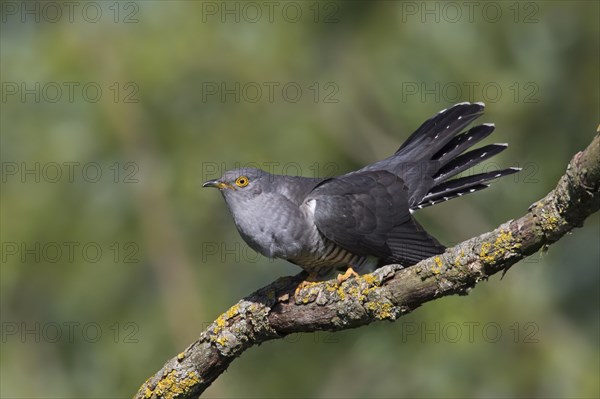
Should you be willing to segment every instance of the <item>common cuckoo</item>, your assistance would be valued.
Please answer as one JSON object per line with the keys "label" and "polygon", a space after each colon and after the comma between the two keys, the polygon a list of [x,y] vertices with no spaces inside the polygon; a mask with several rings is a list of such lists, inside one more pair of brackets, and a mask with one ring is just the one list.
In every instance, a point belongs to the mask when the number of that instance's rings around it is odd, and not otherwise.
{"label": "common cuckoo", "polygon": [[218,179],[206,181],[202,187],[215,187],[220,190],[241,236],[250,247],[267,257],[285,259],[309,271],[309,279],[324,279],[345,271],[337,278],[342,280],[356,273],[366,273],[382,265],[392,263],[409,266],[423,259],[443,252],[446,248],[425,231],[412,216],[413,211],[486,188],[491,180],[517,172],[517,167],[455,177],[507,148],[507,144],[490,144],[465,152],[478,142],[491,134],[494,129],[494,124],[482,124],[461,132],[483,113],[484,103],[460,103],[442,111],[423,123],[402,145],[393,155],[355,171],[336,177],[323,179],[271,174],[259,169],[249,168],[227,171]]}

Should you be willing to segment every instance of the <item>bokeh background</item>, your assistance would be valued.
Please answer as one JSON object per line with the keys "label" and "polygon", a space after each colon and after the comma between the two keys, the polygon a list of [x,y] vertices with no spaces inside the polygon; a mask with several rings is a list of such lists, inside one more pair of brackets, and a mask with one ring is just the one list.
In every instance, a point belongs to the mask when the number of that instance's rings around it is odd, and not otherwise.
{"label": "bokeh background", "polygon": [[[2,180],[1,205],[1,398],[129,398],[150,375],[195,339],[203,327],[240,298],[282,276],[298,273],[296,266],[256,256],[240,239],[218,191],[201,189],[202,182],[236,166],[257,165],[277,173],[327,176],[348,171],[391,154],[423,120],[458,101],[486,101],[485,122],[496,122],[497,130],[486,142],[509,142],[509,149],[480,168],[523,166],[523,172],[495,183],[490,189],[419,212],[418,219],[447,246],[475,236],[519,215],[554,186],[572,156],[590,142],[599,121],[599,3],[587,1],[511,2],[393,2],[389,1],[205,2],[196,1],[84,2],[41,2],[5,1],[1,3],[1,138]],[[479,285],[469,296],[438,300],[393,323],[379,323],[352,331],[297,335],[248,350],[204,393],[208,398],[321,397],[599,397],[599,217],[595,214],[585,225],[548,249],[515,266],[501,281],[498,276]]]}

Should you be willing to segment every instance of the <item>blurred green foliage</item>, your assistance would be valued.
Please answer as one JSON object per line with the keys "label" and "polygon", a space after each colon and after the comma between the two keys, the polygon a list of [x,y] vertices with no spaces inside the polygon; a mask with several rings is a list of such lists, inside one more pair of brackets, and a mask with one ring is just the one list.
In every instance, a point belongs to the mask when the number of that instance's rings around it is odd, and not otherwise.
{"label": "blurred green foliage", "polygon": [[[489,141],[510,142],[510,147],[486,167],[522,166],[523,173],[495,183],[489,190],[419,212],[418,218],[447,246],[473,236],[518,216],[554,186],[572,156],[590,142],[599,121],[599,3],[583,1],[514,2],[392,2],[388,1],[256,2],[20,2],[1,2],[1,137],[2,181],[1,204],[1,398],[118,398],[131,396],[145,379],[196,338],[201,329],[240,298],[280,276],[300,271],[293,265],[256,256],[240,239],[219,194],[200,189],[202,181],[241,164],[251,163],[306,176],[342,173],[389,155],[423,120],[458,101],[486,101],[485,122],[496,122],[497,130]],[[401,320],[344,332],[297,335],[247,351],[206,393],[207,397],[599,397],[599,218],[594,214],[582,229],[514,268],[505,277],[482,284],[467,297],[447,298],[427,305]]]}

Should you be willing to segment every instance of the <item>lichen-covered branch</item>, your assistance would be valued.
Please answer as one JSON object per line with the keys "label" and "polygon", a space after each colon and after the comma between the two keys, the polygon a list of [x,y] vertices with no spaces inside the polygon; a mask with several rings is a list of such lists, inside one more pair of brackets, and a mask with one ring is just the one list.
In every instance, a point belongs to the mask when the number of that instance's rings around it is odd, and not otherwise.
{"label": "lichen-covered branch", "polygon": [[240,301],[220,316],[200,335],[199,339],[164,365],[162,369],[144,383],[134,398],[190,398],[199,396],[245,349],[268,340],[281,338],[291,333],[324,330],[334,331],[366,325],[377,320],[393,320],[412,311],[424,303],[451,294],[465,294],[477,283],[500,271],[504,271],[520,260],[551,244],[576,227],[581,226],[586,218],[600,208],[600,135],[596,134],[587,149],[575,155],[554,190],[530,207],[527,213],[519,219],[508,221],[492,231],[458,244],[443,254],[422,261],[416,265],[405,269],[397,265],[389,265],[363,276],[349,279],[340,285],[333,281],[311,283],[295,294],[295,290],[306,275],[281,278]]}

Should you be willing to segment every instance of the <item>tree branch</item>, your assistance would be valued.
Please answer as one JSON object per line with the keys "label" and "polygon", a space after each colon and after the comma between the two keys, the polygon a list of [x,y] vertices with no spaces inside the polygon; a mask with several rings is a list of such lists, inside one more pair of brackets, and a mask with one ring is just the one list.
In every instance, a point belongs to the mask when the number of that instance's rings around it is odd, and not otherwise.
{"label": "tree branch", "polygon": [[490,232],[463,242],[449,249],[443,254],[422,261],[413,267],[403,268],[397,265],[389,265],[361,277],[349,279],[339,286],[333,281],[311,283],[295,295],[294,291],[306,275],[302,273],[296,276],[281,278],[240,301],[219,317],[200,335],[199,339],[165,365],[142,385],[135,398],[190,398],[199,396],[244,350],[268,340],[281,338],[291,333],[324,330],[337,331],[369,324],[378,320],[393,320],[412,311],[424,303],[451,294],[464,295],[479,282],[500,271],[504,271],[520,260],[551,244],[576,227],[580,227],[585,219],[600,208],[600,134],[597,133],[588,147],[574,156],[554,190],[530,207],[525,215],[518,219],[509,221]]}

